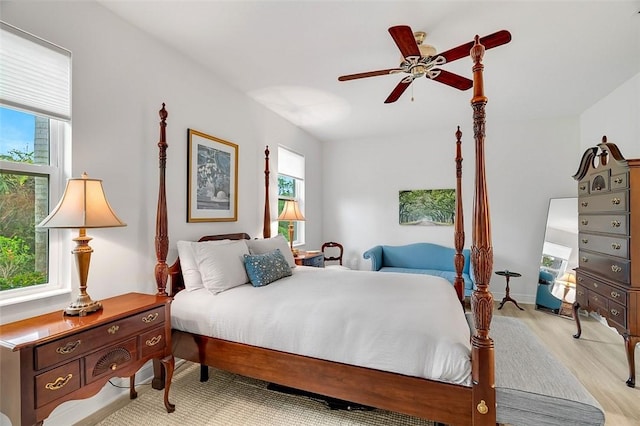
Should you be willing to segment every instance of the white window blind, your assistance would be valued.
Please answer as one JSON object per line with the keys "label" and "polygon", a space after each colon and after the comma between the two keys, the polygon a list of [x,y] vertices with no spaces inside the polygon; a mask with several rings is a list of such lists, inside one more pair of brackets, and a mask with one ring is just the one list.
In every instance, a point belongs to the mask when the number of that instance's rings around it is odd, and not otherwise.
{"label": "white window blind", "polygon": [[0,102],[4,105],[67,121],[71,119],[71,52],[0,21]]}
{"label": "white window blind", "polygon": [[282,147],[278,147],[278,173],[283,174],[298,179],[304,179],[305,173],[305,165],[304,156],[300,155]]}

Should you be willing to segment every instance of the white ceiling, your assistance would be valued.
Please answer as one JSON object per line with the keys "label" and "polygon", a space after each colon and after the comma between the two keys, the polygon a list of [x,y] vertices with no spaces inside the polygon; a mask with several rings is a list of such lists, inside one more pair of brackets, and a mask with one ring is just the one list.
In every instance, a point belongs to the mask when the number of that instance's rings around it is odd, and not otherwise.
{"label": "white ceiling", "polygon": [[[471,121],[471,90],[463,92],[425,78],[416,80],[396,104],[383,104],[384,100],[401,79],[400,75],[381,76],[339,83],[337,77],[341,75],[397,67],[401,55],[387,30],[390,26],[406,24],[415,31],[427,31],[427,42],[441,52],[472,40],[475,34],[483,36],[505,28],[513,34],[511,43],[487,51],[485,55],[485,92],[489,99],[487,110],[493,121],[576,116],[640,71],[640,1],[431,1],[214,1],[125,1],[98,0],[108,9],[211,70],[212,74],[274,110],[322,140],[348,140],[380,135],[427,132],[435,126],[450,126]],[[442,67],[471,79],[471,59],[465,58]]]}

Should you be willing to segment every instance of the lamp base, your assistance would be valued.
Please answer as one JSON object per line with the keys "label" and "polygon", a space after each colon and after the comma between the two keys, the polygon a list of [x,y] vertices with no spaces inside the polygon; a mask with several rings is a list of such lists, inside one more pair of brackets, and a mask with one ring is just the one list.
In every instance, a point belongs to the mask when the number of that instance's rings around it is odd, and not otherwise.
{"label": "lamp base", "polygon": [[78,316],[84,316],[88,314],[102,309],[102,304],[98,301],[93,301],[88,294],[80,294],[77,299],[68,306],[64,311],[65,315]]}

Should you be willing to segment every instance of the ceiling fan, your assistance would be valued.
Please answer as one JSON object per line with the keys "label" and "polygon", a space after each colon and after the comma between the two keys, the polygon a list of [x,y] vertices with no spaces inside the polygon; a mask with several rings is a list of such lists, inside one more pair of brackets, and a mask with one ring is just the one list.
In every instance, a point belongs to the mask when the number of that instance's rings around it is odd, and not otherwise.
{"label": "ceiling fan", "polygon": [[[388,30],[399,49],[403,57],[400,67],[340,76],[337,80],[344,81],[403,72],[407,74],[393,90],[384,103],[391,103],[397,101],[404,92],[415,79],[424,76],[428,78],[461,90],[467,90],[472,87],[473,81],[467,78],[439,68],[443,65],[468,56],[474,44],[473,40],[437,55],[432,46],[422,44],[427,33],[421,32],[413,32],[409,26],[401,25],[392,27]],[[487,50],[507,43],[511,40],[511,35],[507,30],[502,30],[481,38],[478,40]]]}

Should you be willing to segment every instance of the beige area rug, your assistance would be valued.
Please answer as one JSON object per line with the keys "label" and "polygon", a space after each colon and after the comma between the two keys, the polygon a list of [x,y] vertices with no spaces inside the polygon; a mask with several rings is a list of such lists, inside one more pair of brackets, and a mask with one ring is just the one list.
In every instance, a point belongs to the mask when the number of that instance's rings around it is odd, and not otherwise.
{"label": "beige area rug", "polygon": [[150,389],[139,392],[139,397],[97,424],[105,426],[114,426],[146,424],[155,426],[170,425],[181,425],[185,426],[202,425],[210,426],[249,425],[300,426],[304,425],[349,426],[369,425],[378,426],[400,425],[423,426],[433,426],[432,422],[383,410],[361,411],[330,410],[325,403],[302,396],[286,394],[266,389],[268,383],[216,370],[210,369],[210,377],[208,382],[203,383],[199,382],[199,365],[185,362],[175,373],[170,392],[170,401],[176,405],[176,411],[170,414],[166,413],[163,402],[163,392]]}

